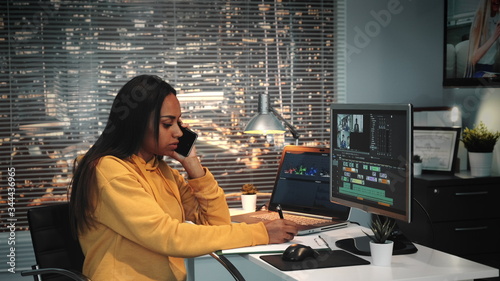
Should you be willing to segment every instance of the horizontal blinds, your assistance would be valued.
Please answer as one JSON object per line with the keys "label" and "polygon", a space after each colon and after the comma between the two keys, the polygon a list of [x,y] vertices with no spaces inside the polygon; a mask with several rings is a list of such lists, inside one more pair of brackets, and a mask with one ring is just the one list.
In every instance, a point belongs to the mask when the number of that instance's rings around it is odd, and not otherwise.
{"label": "horizontal blinds", "polygon": [[[300,131],[300,145],[329,146],[329,104],[344,101],[344,35],[345,9],[343,1],[239,1],[123,1],[3,1],[0,16],[1,71],[0,76],[0,145],[2,224],[10,216],[7,203],[15,202],[15,217],[18,229],[26,229],[25,212],[31,206],[68,199],[66,191],[75,157],[84,153],[92,145],[104,128],[113,98],[124,83],[138,74],[153,74],[161,76],[176,89],[183,109],[183,118],[199,135],[197,150],[204,164],[212,171],[227,194],[238,192],[244,183],[253,183],[264,193],[271,192],[278,160],[283,146],[294,142],[291,134],[262,136],[242,134],[245,124],[257,113],[258,93],[269,93],[272,106]],[[14,170],[15,193],[8,194],[8,170]],[[230,206],[240,206],[236,198],[229,197]],[[172,162],[173,167],[181,169],[178,163]],[[262,195],[260,204],[269,198]]]}

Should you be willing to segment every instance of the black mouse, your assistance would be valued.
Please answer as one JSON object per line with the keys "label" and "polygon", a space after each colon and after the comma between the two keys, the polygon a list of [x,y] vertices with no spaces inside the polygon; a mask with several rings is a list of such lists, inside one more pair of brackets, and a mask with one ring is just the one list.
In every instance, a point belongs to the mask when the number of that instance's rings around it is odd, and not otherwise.
{"label": "black mouse", "polygon": [[300,244],[292,244],[283,252],[282,259],[286,261],[301,261],[309,257],[314,258],[315,258],[320,254],[309,246],[308,246]]}

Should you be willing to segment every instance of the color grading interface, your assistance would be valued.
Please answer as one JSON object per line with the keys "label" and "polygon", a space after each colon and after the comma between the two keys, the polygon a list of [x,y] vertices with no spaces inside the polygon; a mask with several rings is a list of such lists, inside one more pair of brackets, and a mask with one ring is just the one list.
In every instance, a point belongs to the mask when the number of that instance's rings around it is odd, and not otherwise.
{"label": "color grading interface", "polygon": [[361,115],[354,112],[339,113],[333,116],[332,122],[338,126],[336,132],[332,132],[332,192],[339,196],[349,200],[356,199],[366,205],[372,205],[381,208],[385,207],[404,211],[406,192],[404,183],[406,174],[404,165],[405,149],[405,144],[399,143],[406,139],[405,135],[406,129],[406,117],[397,112],[371,112],[367,114],[365,110]]}
{"label": "color grading interface", "polygon": [[329,159],[329,153],[310,153],[307,152],[299,154],[289,153],[285,155],[279,171],[278,179],[276,183],[274,194],[273,201],[280,202],[285,205],[301,206],[305,208],[331,208],[334,204],[330,202],[329,197],[330,178]]}

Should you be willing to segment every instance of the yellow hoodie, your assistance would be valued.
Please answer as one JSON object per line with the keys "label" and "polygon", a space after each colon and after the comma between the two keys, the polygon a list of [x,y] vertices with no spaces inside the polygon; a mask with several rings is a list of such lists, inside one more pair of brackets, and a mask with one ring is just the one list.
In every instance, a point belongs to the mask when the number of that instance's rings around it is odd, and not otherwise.
{"label": "yellow hoodie", "polygon": [[[186,271],[183,258],[203,255],[217,250],[261,244],[267,244],[269,240],[264,224],[232,224],[223,191],[211,173],[205,168],[206,173],[203,177],[186,181],[178,171],[171,168],[164,162],[155,158],[147,163],[141,158],[135,155],[125,160],[110,156],[103,157],[97,165],[95,183],[100,191],[94,215],[96,222],[95,227],[82,233],[79,238],[85,257],[83,272],[94,281],[133,280],[137,281],[148,280],[186,280]],[[191,220],[194,224],[184,223]]]}

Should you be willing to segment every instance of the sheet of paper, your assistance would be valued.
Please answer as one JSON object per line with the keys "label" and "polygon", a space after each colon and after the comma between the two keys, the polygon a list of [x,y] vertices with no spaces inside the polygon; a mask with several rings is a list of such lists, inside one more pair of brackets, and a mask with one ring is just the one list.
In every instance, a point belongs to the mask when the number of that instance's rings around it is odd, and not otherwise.
{"label": "sheet of paper", "polygon": [[280,253],[284,252],[287,247],[293,244],[303,244],[311,247],[315,249],[328,249],[327,245],[316,235],[308,235],[304,236],[297,236],[289,242],[280,244],[274,244],[246,247],[224,250],[217,252],[222,255],[235,254],[240,254],[263,253]]}

